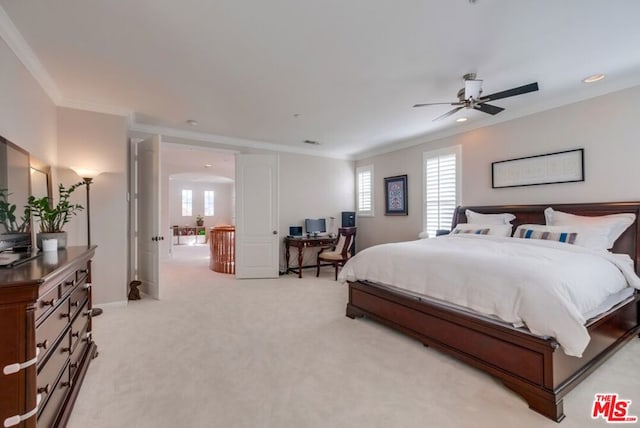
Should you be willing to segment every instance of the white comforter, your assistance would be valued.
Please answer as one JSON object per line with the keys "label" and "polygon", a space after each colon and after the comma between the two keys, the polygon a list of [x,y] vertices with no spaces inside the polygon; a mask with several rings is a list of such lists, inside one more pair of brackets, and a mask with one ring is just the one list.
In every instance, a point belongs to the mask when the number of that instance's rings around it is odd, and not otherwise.
{"label": "white comforter", "polygon": [[515,325],[525,324],[533,334],[554,337],[568,355],[581,356],[590,339],[585,324],[585,314],[597,307],[609,296],[629,286],[640,289],[640,280],[628,263],[604,250],[596,251],[573,245],[548,241],[480,235],[449,235],[436,238],[374,246],[361,251],[346,264],[339,275],[339,281],[367,280],[396,287],[475,310],[483,314],[494,316]]}

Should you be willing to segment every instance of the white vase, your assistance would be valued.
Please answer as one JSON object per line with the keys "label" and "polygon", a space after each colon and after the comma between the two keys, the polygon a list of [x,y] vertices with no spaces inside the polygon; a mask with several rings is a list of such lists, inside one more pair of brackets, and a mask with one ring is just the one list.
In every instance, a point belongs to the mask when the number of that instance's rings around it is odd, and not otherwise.
{"label": "white vase", "polygon": [[45,232],[41,232],[36,235],[36,243],[38,248],[42,251],[42,240],[51,239],[56,239],[57,241],[58,250],[66,248],[67,242],[67,232],[51,232],[53,233]]}

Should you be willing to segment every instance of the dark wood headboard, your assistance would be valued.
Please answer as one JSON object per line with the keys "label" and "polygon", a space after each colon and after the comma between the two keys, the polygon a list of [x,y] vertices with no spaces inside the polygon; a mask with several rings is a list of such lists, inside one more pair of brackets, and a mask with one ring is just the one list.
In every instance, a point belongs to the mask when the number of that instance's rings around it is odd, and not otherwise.
{"label": "dark wood headboard", "polygon": [[595,216],[622,213],[631,213],[636,215],[636,221],[617,239],[611,252],[627,254],[634,260],[636,272],[640,275],[640,224],[638,220],[640,216],[640,202],[610,202],[605,203],[563,204],[482,206],[461,206],[456,208],[453,218],[452,229],[456,224],[467,222],[465,210],[469,209],[476,212],[488,214],[505,213],[512,213],[517,217],[512,222],[514,231],[520,224],[545,224],[544,210],[549,206],[556,210],[578,215],[589,216]]}

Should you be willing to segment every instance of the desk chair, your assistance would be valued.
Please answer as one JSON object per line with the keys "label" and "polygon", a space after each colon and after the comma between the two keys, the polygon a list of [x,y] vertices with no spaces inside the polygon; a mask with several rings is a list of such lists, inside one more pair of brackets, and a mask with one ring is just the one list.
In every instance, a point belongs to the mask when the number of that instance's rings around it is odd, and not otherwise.
{"label": "desk chair", "polygon": [[348,259],[352,256],[350,250],[354,242],[357,229],[357,227],[345,227],[343,228],[339,228],[339,238],[336,244],[331,247],[325,247],[321,249],[317,256],[317,268],[316,277],[319,277],[321,262],[324,262],[333,264],[335,268],[335,280],[337,280],[339,265],[344,265]]}

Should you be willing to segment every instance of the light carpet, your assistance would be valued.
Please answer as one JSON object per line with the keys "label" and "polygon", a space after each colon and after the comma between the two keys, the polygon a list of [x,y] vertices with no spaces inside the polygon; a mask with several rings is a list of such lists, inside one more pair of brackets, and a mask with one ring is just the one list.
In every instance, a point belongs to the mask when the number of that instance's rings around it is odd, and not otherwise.
{"label": "light carpet", "polygon": [[635,339],[564,398],[566,419],[559,425],[528,409],[526,402],[492,378],[397,332],[365,319],[352,320],[344,316],[348,290],[333,281],[333,268],[324,268],[319,279],[309,269],[302,280],[291,274],[274,280],[240,280],[208,270],[207,247],[174,246],[174,259],[163,265],[163,288],[166,298],[158,302],[147,297],[122,308],[108,308],[94,320],[94,337],[100,353],[90,366],[68,426],[72,428],[131,427],[149,428],[180,427],[543,427],[567,428],[608,425],[603,421],[590,418],[595,393],[614,392],[633,401],[630,413],[640,416],[640,340]]}

